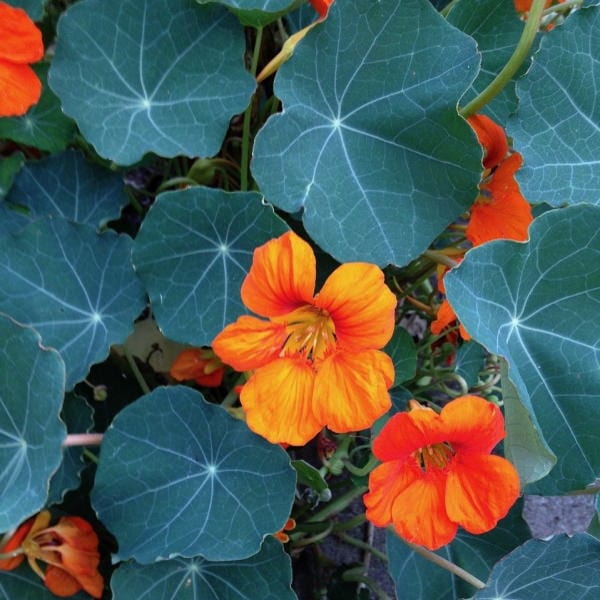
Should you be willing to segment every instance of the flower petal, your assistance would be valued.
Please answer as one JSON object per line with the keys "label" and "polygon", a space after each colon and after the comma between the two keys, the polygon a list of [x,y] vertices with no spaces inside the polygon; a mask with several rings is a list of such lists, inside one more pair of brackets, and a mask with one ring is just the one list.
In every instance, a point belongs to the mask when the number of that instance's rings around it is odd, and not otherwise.
{"label": "flower petal", "polygon": [[311,4],[317,13],[323,18],[327,15],[329,8],[333,2],[333,0],[309,0]]}
{"label": "flower petal", "polygon": [[449,517],[471,533],[478,534],[486,532],[494,528],[499,520],[505,516],[519,496],[519,479],[517,471],[510,462],[500,456],[471,453],[459,454],[454,457],[449,469],[446,490],[446,506]]}
{"label": "flower petal", "polygon": [[368,350],[360,352],[336,352],[327,357],[320,365],[316,375],[314,395],[315,399],[314,410],[317,419],[328,426],[332,430],[339,433],[364,429],[370,427],[376,419],[388,411],[391,406],[391,401],[387,390],[393,382],[394,372],[392,361],[385,353],[375,350]]}
{"label": "flower petal", "polygon": [[394,414],[386,423],[373,443],[373,452],[378,459],[383,461],[398,460],[407,460],[415,451],[426,446],[444,442],[446,434],[443,428],[439,415],[429,408]]}
{"label": "flower petal", "polygon": [[243,388],[240,395],[240,401],[246,413],[246,420],[250,429],[273,443],[287,443],[293,445],[304,445],[320,431],[325,424],[316,418],[313,408],[314,371],[309,363],[299,358],[281,358],[257,370]]}
{"label": "flower petal", "polygon": [[408,541],[425,547],[431,550],[435,550],[449,543],[455,537],[457,530],[457,524],[450,519],[446,511],[445,502],[446,476],[443,471],[433,469],[428,471],[399,494],[393,504],[392,511],[392,519],[395,530],[401,537]]}
{"label": "flower petal", "polygon": [[314,253],[309,244],[291,231],[275,239],[271,240],[254,251],[252,266],[242,285],[241,296],[244,303],[249,309],[259,315],[267,317],[282,316],[306,304],[312,304],[316,275],[316,261]]}
{"label": "flower petal", "polygon": [[[73,595],[82,589],[82,585],[71,574],[57,566],[47,565],[44,581],[47,588],[55,595],[61,597],[67,597]],[[97,595],[93,597],[99,598],[100,596]]]}
{"label": "flower petal", "polygon": [[480,397],[467,395],[455,399],[446,404],[442,410],[440,416],[446,435],[446,439],[453,447],[456,452],[475,452],[487,454],[505,437],[504,418],[499,408],[494,404]]}
{"label": "flower petal", "polygon": [[479,143],[484,147],[485,153],[483,164],[486,169],[490,169],[499,164],[506,156],[509,150],[507,138],[503,128],[485,115],[481,114],[476,114],[468,118],[468,122],[475,132],[477,136]]}
{"label": "flower petal", "polygon": [[41,32],[23,9],[12,7],[4,2],[0,2],[0,59],[14,63],[26,64],[36,62],[43,58],[44,51]]}
{"label": "flower petal", "polygon": [[362,497],[366,508],[366,518],[377,527],[385,527],[392,522],[392,507],[398,495],[414,482],[422,476],[422,472],[415,462],[397,461],[389,461],[378,466],[369,474],[369,492]]}
{"label": "flower petal", "polygon": [[256,369],[278,358],[287,335],[284,325],[247,316],[242,316],[234,323],[227,326],[214,340],[212,344],[213,350],[224,363],[229,365],[239,372]]}
{"label": "flower petal", "polygon": [[39,101],[42,89],[41,83],[32,68],[25,64],[16,64],[0,59],[0,117],[4,117],[19,116],[25,114],[30,107]]}
{"label": "flower petal", "polygon": [[339,347],[350,350],[373,349],[382,348],[389,340],[393,332],[395,319],[396,297],[385,284],[382,271],[374,265],[365,263],[346,263],[337,268],[327,279],[314,301],[315,305],[328,311],[335,325],[335,333]]}

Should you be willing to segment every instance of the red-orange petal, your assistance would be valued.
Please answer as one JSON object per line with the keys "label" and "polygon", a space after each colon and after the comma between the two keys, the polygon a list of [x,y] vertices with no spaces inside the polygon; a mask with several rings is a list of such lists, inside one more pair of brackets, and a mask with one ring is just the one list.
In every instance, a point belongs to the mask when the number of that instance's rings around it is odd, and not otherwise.
{"label": "red-orange petal", "polygon": [[334,323],[338,347],[351,350],[374,349],[382,348],[391,338],[394,328],[397,299],[386,285],[382,271],[374,265],[366,263],[346,263],[337,268],[327,279],[314,301],[315,305],[328,311]]}
{"label": "red-orange petal", "polygon": [[497,239],[509,239],[517,241],[524,241],[528,239],[528,228],[533,219],[531,207],[527,201],[521,194],[520,189],[514,175],[522,164],[521,154],[514,153],[500,164],[493,174],[489,183],[482,185],[482,196],[472,205],[470,218],[465,234],[467,238],[475,246]]}
{"label": "red-orange petal", "polygon": [[314,253],[310,245],[293,232],[288,232],[278,238],[271,240],[254,251],[252,266],[242,285],[241,296],[245,305],[256,314],[267,317],[282,316],[306,304],[312,304],[316,275],[316,261]]}
{"label": "red-orange petal", "polygon": [[394,414],[386,423],[373,443],[373,452],[378,459],[383,461],[398,460],[406,460],[417,450],[426,446],[444,442],[446,433],[443,428],[439,415],[430,409],[424,409]]}
{"label": "red-orange petal", "polygon": [[309,0],[311,4],[315,10],[322,18],[326,16],[330,7],[334,0]]}
{"label": "red-orange petal", "polygon": [[39,61],[43,58],[44,50],[41,32],[23,9],[12,7],[4,2],[0,2],[0,59],[15,63],[25,64]]}
{"label": "red-orange petal", "polygon": [[315,380],[314,397],[314,412],[317,419],[328,426],[331,430],[340,433],[351,431],[356,431],[370,427],[375,420],[390,409],[391,401],[387,391],[393,382],[394,376],[394,369],[392,361],[385,353],[375,350],[368,350],[355,353],[340,351],[328,356],[319,366]]}
{"label": "red-orange petal", "polygon": [[250,316],[242,316],[234,323],[227,326],[214,340],[212,344],[213,350],[224,363],[229,365],[239,372],[256,369],[278,358],[287,336],[284,325],[268,321],[264,321]]}
{"label": "red-orange petal", "polygon": [[458,453],[450,465],[446,487],[446,507],[449,517],[471,533],[480,534],[493,529],[499,520],[506,515],[519,496],[519,479],[517,471],[509,461],[498,456],[473,453]]}
{"label": "red-orange petal", "polygon": [[466,452],[476,452],[487,454],[505,437],[504,418],[498,406],[478,396],[468,395],[456,398],[445,405],[440,414],[446,438],[457,453]]}
{"label": "red-orange petal", "polygon": [[499,164],[506,156],[509,150],[507,138],[503,128],[485,115],[481,114],[476,114],[468,118],[468,122],[475,132],[480,143],[486,152],[482,162],[485,168],[490,169]]}
{"label": "red-orange petal", "polygon": [[366,508],[366,518],[377,527],[385,527],[392,523],[392,508],[397,497],[409,486],[422,477],[422,473],[415,461],[389,461],[378,466],[369,474],[369,492],[362,497]]}
{"label": "red-orange petal", "polygon": [[[23,523],[22,523],[10,537],[3,546],[0,547],[0,553],[9,553],[20,548],[23,542],[28,535],[31,529],[35,519],[32,517]],[[17,568],[25,558],[24,553],[13,558],[0,560],[0,570],[4,570],[8,571]]]}
{"label": "red-orange petal", "polygon": [[300,358],[281,358],[257,370],[243,388],[240,395],[240,401],[246,413],[246,421],[250,429],[273,443],[287,443],[291,445],[304,445],[320,431],[324,424],[315,417],[313,403],[314,371],[307,361]]}
{"label": "red-orange petal", "polygon": [[431,331],[434,335],[438,335],[442,333],[442,331],[455,322],[457,318],[448,300],[444,299],[440,305],[435,320],[431,324]]}
{"label": "red-orange petal", "polygon": [[42,87],[41,83],[37,76],[31,67],[25,64],[16,64],[0,59],[0,117],[9,117],[20,116],[26,113],[31,106],[38,102],[41,95]]}
{"label": "red-orange petal", "polygon": [[431,550],[435,550],[451,542],[457,531],[457,524],[453,522],[446,511],[445,500],[446,475],[441,470],[431,469],[397,496],[392,508],[392,516],[394,529],[403,538],[408,541],[425,547]]}
{"label": "red-orange petal", "polygon": [[[68,597],[75,594],[82,589],[82,585],[77,580],[77,579],[61,568],[53,565],[48,565],[46,569],[44,580],[46,587],[55,595],[61,597]],[[100,598],[102,594],[94,596],[96,598]]]}

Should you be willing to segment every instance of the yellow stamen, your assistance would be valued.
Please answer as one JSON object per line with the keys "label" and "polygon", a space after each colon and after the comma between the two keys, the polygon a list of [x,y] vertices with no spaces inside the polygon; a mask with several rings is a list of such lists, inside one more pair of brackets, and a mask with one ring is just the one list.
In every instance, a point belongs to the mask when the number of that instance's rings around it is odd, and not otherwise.
{"label": "yellow stamen", "polygon": [[305,358],[313,361],[321,359],[330,348],[335,346],[336,342],[335,333],[335,326],[328,312],[313,306],[307,305],[296,310],[285,316],[286,330],[288,336],[281,352],[281,356],[299,354]]}
{"label": "yellow stamen", "polygon": [[444,469],[450,461],[454,453],[450,445],[446,443],[439,443],[422,448],[416,451],[414,455],[417,462],[423,471],[426,471],[430,468]]}

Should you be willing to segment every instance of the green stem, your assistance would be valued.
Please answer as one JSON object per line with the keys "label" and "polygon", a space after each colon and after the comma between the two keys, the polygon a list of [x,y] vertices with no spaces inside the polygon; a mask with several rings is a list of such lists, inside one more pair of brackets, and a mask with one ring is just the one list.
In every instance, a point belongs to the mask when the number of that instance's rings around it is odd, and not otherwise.
{"label": "green stem", "polygon": [[92,452],[89,449],[85,448],[83,450],[83,455],[87,457],[89,460],[95,464],[99,464],[99,459],[97,455]]}
{"label": "green stem", "polygon": [[447,4],[440,12],[440,13],[443,17],[447,17],[451,10],[460,0],[453,0]]}
{"label": "green stem", "polygon": [[362,467],[358,467],[354,465],[351,461],[347,460],[343,461],[344,463],[344,467],[352,474],[356,476],[361,477],[365,476],[370,473],[377,464],[379,459],[372,455],[366,464]]}
{"label": "green stem", "polygon": [[433,563],[447,570],[451,573],[459,577],[477,589],[483,589],[486,587],[485,583],[480,580],[470,573],[448,560],[421,546],[408,542],[404,540],[407,545],[416,553]]}
{"label": "green stem", "polygon": [[247,378],[245,373],[242,373],[235,382],[231,389],[221,403],[221,406],[225,408],[233,406],[237,402],[238,398],[238,393],[235,388],[246,383]]}
{"label": "green stem", "polygon": [[150,389],[136,363],[135,360],[127,346],[128,345],[123,346],[125,356],[127,360],[135,378],[143,392],[146,394],[150,393]]}
{"label": "green stem", "polygon": [[355,538],[345,533],[340,533],[336,534],[338,538],[347,543],[361,549],[372,554],[384,562],[388,563],[388,558],[385,553],[382,552],[366,542]]}
{"label": "green stem", "polygon": [[0,560],[7,560],[18,557],[19,556],[23,554],[24,554],[24,550],[21,547],[7,553],[0,553]]}
{"label": "green stem", "polygon": [[314,522],[323,521],[340,512],[344,509],[356,498],[362,495],[368,491],[368,486],[361,486],[356,488],[353,488],[338,498],[332,501],[324,508],[307,519],[307,522]]}
{"label": "green stem", "polygon": [[446,255],[440,252],[432,250],[427,250],[422,254],[433,261],[433,262],[441,264],[450,268],[456,267],[459,263],[453,259]]}
{"label": "green stem", "polygon": [[459,114],[465,119],[478,112],[501,92],[510,81],[527,58],[540,26],[541,18],[544,10],[545,0],[533,0],[532,6],[520,39],[511,57],[503,68],[489,85],[464,107],[459,110]]}
{"label": "green stem", "polygon": [[559,13],[566,12],[571,9],[579,7],[583,4],[583,0],[569,0],[559,5],[555,5],[548,8],[543,11],[543,17],[554,13]]}
{"label": "green stem", "polygon": [[[251,125],[254,97],[253,96],[244,114],[243,120],[242,137],[240,173],[240,187],[241,191],[248,191],[249,173],[250,143],[251,131]],[[256,37],[251,64],[251,75],[256,76],[257,67],[259,58],[262,39],[263,29],[260,27],[256,29]]]}
{"label": "green stem", "polygon": [[336,523],[333,528],[333,532],[336,533],[350,530],[363,524],[366,520],[365,513],[360,514],[356,515],[347,521],[341,522]]}
{"label": "green stem", "polygon": [[360,572],[354,572],[354,570],[350,570],[343,574],[342,579],[346,581],[352,581],[365,584],[368,587],[375,593],[380,600],[393,600],[376,582],[366,575]]}

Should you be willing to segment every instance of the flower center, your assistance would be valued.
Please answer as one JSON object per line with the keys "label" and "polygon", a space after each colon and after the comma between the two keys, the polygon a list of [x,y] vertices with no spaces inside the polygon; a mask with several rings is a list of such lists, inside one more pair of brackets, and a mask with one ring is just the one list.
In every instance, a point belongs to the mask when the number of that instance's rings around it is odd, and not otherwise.
{"label": "flower center", "polygon": [[328,312],[313,306],[307,305],[285,315],[287,338],[282,349],[282,355],[300,354],[305,358],[313,361],[321,359],[329,348],[335,347],[336,342],[335,333],[335,326]]}
{"label": "flower center", "polygon": [[421,448],[414,453],[414,457],[421,468],[424,472],[431,468],[444,469],[454,454],[454,452],[450,445],[446,443],[439,443]]}

